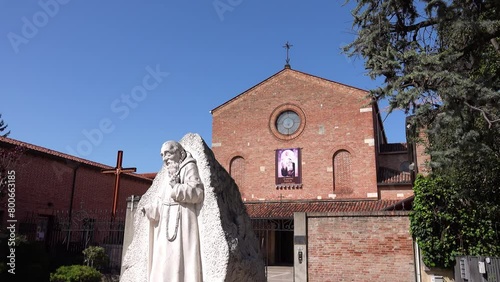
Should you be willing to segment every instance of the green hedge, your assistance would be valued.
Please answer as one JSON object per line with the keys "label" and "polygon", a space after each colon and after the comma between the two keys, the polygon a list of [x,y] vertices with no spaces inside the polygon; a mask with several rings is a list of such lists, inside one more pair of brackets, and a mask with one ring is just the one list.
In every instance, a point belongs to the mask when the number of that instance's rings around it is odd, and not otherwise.
{"label": "green hedge", "polygon": [[62,266],[57,269],[55,273],[50,273],[50,282],[100,282],[102,275],[99,271],[91,267],[82,265],[72,265],[70,266]]}

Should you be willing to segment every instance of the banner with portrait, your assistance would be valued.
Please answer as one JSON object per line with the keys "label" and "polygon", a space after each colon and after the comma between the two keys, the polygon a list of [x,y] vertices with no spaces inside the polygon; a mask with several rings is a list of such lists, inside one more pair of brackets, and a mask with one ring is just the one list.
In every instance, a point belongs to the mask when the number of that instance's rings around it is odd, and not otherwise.
{"label": "banner with portrait", "polygon": [[288,148],[286,149],[280,149],[276,150],[276,185],[283,186],[296,186],[301,184],[301,153],[300,148]]}

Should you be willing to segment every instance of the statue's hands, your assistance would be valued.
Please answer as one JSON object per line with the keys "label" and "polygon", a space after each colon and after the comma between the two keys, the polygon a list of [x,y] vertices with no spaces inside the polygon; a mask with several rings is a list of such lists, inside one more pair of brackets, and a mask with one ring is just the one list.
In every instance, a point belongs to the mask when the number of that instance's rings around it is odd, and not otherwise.
{"label": "statue's hands", "polygon": [[159,211],[160,203],[158,200],[154,200],[150,203],[145,205],[141,210],[141,214],[149,219],[149,220],[154,221],[158,221],[159,217]]}
{"label": "statue's hands", "polygon": [[176,186],[174,185],[180,183],[180,181],[179,177],[174,175],[174,177],[173,175],[170,179],[169,185],[170,183],[171,187],[172,187]]}

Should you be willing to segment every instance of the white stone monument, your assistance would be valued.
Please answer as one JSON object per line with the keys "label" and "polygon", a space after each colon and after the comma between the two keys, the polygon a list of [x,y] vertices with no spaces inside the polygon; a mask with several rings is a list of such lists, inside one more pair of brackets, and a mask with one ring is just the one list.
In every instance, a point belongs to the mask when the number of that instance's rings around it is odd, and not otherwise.
{"label": "white stone monument", "polygon": [[[157,270],[158,266],[151,267],[151,257],[154,252],[150,247],[158,233],[160,223],[151,216],[151,208],[162,204],[164,208],[175,207],[167,212],[169,220],[165,221],[165,232],[159,232],[161,238],[168,239],[169,243],[154,243],[157,248],[168,246],[175,240],[184,240],[184,245],[199,238],[199,250],[201,266],[196,263],[189,262],[180,268],[191,270],[187,275],[180,275],[161,274],[164,281],[208,281],[265,281],[264,263],[259,248],[258,241],[252,229],[250,219],[245,209],[237,186],[228,173],[217,161],[212,152],[199,135],[195,134],[188,134],[179,142],[188,155],[192,156],[196,163],[199,176],[202,186],[191,181],[191,186],[202,187],[204,194],[200,199],[199,190],[191,202],[192,210],[197,217],[198,229],[199,234],[190,234],[178,232],[178,238],[173,237],[176,230],[182,228],[182,221],[176,221],[184,215],[176,216],[178,209],[171,203],[157,203],[166,190],[175,199],[173,190],[179,189],[180,183],[187,180],[169,176],[169,166],[164,164],[155,178],[152,185],[140,199],[134,218],[134,234],[123,260],[121,282],[138,282],[159,281],[157,274],[161,272],[171,271],[166,264],[165,269]],[[185,255],[179,255],[177,250],[167,250],[163,254],[175,254],[164,261],[168,262],[174,259],[183,259]],[[177,271],[180,262],[176,261],[172,265],[176,265],[173,271]],[[197,242],[192,242],[195,247]]]}

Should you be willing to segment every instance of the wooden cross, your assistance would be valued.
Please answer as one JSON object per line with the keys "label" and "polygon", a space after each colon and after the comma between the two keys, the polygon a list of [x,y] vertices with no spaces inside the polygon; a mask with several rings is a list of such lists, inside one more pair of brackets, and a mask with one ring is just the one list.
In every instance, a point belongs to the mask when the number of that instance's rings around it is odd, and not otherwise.
{"label": "wooden cross", "polygon": [[289,67],[290,67],[289,62],[290,62],[289,53],[289,49],[294,45],[289,44],[288,40],[283,47],[284,48],[286,49],[286,66]]}
{"label": "wooden cross", "polygon": [[112,214],[113,218],[115,217],[117,204],[119,188],[120,180],[120,174],[125,173],[136,172],[136,168],[122,168],[122,163],[123,151],[119,150],[118,152],[117,159],[117,163],[115,168],[111,169],[102,169],[101,172],[104,173],[114,173],[115,175],[115,183],[114,194],[113,203]]}

